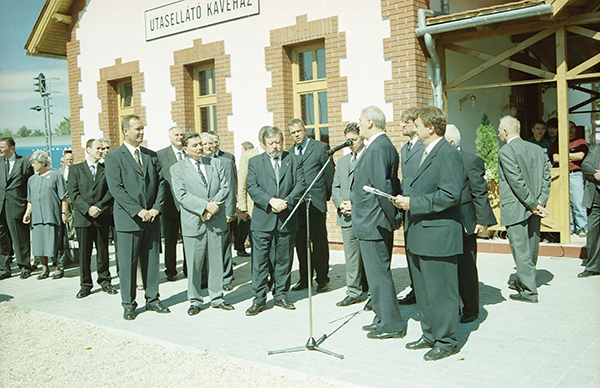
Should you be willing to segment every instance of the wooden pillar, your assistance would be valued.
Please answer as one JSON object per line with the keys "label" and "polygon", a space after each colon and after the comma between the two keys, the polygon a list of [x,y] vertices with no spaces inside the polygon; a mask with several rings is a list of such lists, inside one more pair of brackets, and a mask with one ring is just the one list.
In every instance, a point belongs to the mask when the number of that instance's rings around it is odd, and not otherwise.
{"label": "wooden pillar", "polygon": [[570,219],[569,214],[570,210],[569,181],[569,162],[568,158],[569,130],[568,107],[567,60],[567,51],[566,32],[564,27],[558,27],[555,34],[556,39],[557,91],[558,138],[559,162],[559,198],[564,199],[562,202],[563,206],[558,207],[559,211],[558,217],[556,217],[560,224],[560,238],[561,244],[570,244]]}

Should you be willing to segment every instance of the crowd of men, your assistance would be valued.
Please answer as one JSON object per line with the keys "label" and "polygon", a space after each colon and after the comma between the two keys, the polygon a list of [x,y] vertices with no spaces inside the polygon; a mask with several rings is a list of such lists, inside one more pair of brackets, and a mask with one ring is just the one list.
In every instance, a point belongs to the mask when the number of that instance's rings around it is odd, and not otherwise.
{"label": "crowd of men", "polygon": [[[136,290],[144,290],[147,311],[170,313],[159,297],[159,254],[163,236],[165,273],[169,282],[177,279],[177,245],[180,234],[183,241],[183,274],[187,277],[188,315],[195,316],[203,310],[202,288],[207,288],[211,307],[228,311],[235,310],[223,295],[232,289],[233,271],[232,247],[244,256],[246,234],[251,242],[251,271],[253,302],[244,314],[252,317],[266,310],[268,292],[273,293],[274,305],[290,311],[296,308],[287,293],[312,288],[315,279],[317,294],[329,291],[329,253],[326,222],[327,202],[332,199],[342,233],[346,266],[347,296],[336,304],[342,308],[368,300],[366,308],[374,311],[373,323],[363,327],[370,339],[404,338],[407,326],[399,305],[417,303],[423,335],[405,346],[412,350],[427,349],[424,360],[438,360],[456,353],[458,324],[475,321],[479,313],[479,287],[476,263],[477,249],[476,236],[497,223],[489,203],[483,160],[461,149],[461,131],[448,123],[442,111],[434,107],[409,108],[401,116],[402,130],[409,140],[399,151],[386,134],[386,117],[378,107],[370,106],[361,111],[358,123],[350,123],[343,132],[351,151],[333,164],[329,145],[309,137],[303,120],[293,118],[285,128],[294,146],[284,151],[284,132],[275,126],[261,127],[256,148],[247,143],[237,169],[233,154],[221,151],[217,133],[198,133],[176,126],[168,130],[170,145],[156,152],[142,146],[145,125],[137,115],[122,119],[123,145],[111,151],[107,139],[90,139],[86,144],[86,160],[67,167],[72,219],[79,245],[81,287],[76,298],[87,298],[93,286],[91,270],[92,245],[96,246],[97,282],[107,294],[119,293],[111,284],[108,249],[111,233],[114,240],[124,320],[136,319]],[[549,196],[551,141],[544,141],[546,123],[535,123],[531,142],[520,139],[520,121],[508,115],[500,120],[498,135],[503,144],[499,158],[501,223],[506,227],[517,270],[508,280],[508,286],[518,292],[509,296],[516,301],[538,303],[535,277],[541,218],[549,216],[545,207]],[[15,255],[23,280],[33,269],[29,256],[29,230],[19,221],[27,201],[27,180],[32,174],[27,160],[15,154],[13,139],[0,138],[0,154],[5,160],[5,169],[0,169],[0,279],[10,277],[10,256]],[[600,275],[600,151],[595,147],[583,161],[575,148],[573,158],[588,183],[583,202],[590,211],[588,242],[589,261],[581,277]],[[394,231],[403,226],[411,292],[399,301],[391,270]],[[291,275],[295,247],[299,263],[299,280],[292,288]]]}

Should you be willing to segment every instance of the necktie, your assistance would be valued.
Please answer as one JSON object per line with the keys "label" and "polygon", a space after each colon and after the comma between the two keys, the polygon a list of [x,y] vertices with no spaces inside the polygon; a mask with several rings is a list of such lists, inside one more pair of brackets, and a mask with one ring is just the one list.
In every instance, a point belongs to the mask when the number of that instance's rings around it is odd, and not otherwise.
{"label": "necktie", "polygon": [[5,161],[5,179],[7,182],[10,171],[10,166],[9,161],[8,159],[4,159]]}
{"label": "necktie", "polygon": [[427,153],[424,149],[419,165],[419,169],[420,167],[426,158],[427,157]]}
{"label": "necktie", "polygon": [[201,167],[201,163],[200,162],[196,162],[197,168],[201,179],[204,185],[208,188],[208,183],[205,176],[202,171]]}
{"label": "necktie", "polygon": [[144,174],[144,173],[140,158],[139,151],[138,149],[135,149],[135,158],[138,165],[142,174],[143,176]]}
{"label": "necktie", "polygon": [[183,150],[182,152],[181,150],[177,152],[177,160],[180,161],[182,160],[182,154]]}
{"label": "necktie", "polygon": [[354,171],[357,160],[357,156],[356,153],[352,152],[351,161],[350,160],[349,168],[350,172]]}
{"label": "necktie", "polygon": [[296,146],[296,155],[301,155],[302,153],[302,147],[300,146]]}
{"label": "necktie", "polygon": [[280,170],[279,162],[279,158],[276,158],[272,160],[274,161],[273,166],[275,174],[276,184],[276,197],[279,197],[279,191],[280,173],[279,168]]}
{"label": "necktie", "polygon": [[409,141],[407,147],[407,153],[409,153],[412,147],[412,141]]}
{"label": "necktie", "polygon": [[92,176],[92,177],[95,182],[96,174],[96,166],[94,165],[90,165],[90,169]]}

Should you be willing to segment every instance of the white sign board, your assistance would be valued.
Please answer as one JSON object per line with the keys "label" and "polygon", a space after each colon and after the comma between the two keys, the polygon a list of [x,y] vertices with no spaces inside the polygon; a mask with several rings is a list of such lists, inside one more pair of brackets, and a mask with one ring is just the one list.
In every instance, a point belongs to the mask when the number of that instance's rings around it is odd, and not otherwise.
{"label": "white sign board", "polygon": [[183,0],[145,11],[145,19],[146,41],[152,40],[179,33],[196,29],[241,18],[259,14],[259,0],[232,0],[198,1]]}

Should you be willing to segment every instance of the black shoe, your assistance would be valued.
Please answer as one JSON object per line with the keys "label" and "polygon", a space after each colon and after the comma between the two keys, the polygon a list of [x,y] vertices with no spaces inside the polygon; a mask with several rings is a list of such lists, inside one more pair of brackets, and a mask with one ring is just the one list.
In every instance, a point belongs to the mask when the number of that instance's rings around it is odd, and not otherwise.
{"label": "black shoe", "polygon": [[159,301],[151,305],[147,304],[146,305],[146,311],[152,311],[163,314],[172,312],[167,308],[168,307],[163,306],[161,302]]}
{"label": "black shoe", "polygon": [[39,275],[37,276],[37,280],[41,280],[45,279],[49,277],[49,271],[45,272],[43,272]]}
{"label": "black shoe", "polygon": [[460,323],[465,324],[470,323],[476,320],[478,316],[479,315],[462,315],[460,319]]}
{"label": "black shoe", "polygon": [[177,280],[177,277],[175,273],[175,275],[167,274],[167,279],[169,282],[173,282]]}
{"label": "black shoe", "polygon": [[251,255],[251,254],[245,251],[238,251],[237,254],[237,256],[242,257],[250,257]]}
{"label": "black shoe", "polygon": [[224,301],[220,304],[215,306],[212,306],[213,308],[220,309],[227,311],[233,311],[234,309],[234,307],[228,303]]}
{"label": "black shoe", "polygon": [[373,311],[372,301],[373,300],[369,299],[363,308],[364,311]]}
{"label": "black shoe", "polygon": [[323,284],[318,284],[317,289],[316,288],[317,293],[324,293],[328,291],[329,290],[328,283],[321,283]]}
{"label": "black shoe", "polygon": [[411,350],[417,350],[429,348],[433,348],[434,344],[434,343],[428,341],[422,336],[416,341],[410,342],[405,345],[405,348]]}
{"label": "black shoe", "polygon": [[307,282],[299,281],[293,286],[291,290],[294,291],[298,291],[303,290],[308,288],[308,284]]}
{"label": "black shoe", "polygon": [[124,310],[123,317],[125,320],[129,320],[130,321],[135,320],[136,316],[135,312],[133,308],[125,308]]}
{"label": "black shoe", "polygon": [[253,303],[253,305],[249,308],[246,310],[245,315],[248,316],[255,316],[259,314],[261,312],[266,310],[267,309],[266,304],[261,304]]}
{"label": "black shoe", "polygon": [[20,275],[20,279],[23,280],[28,278],[32,275],[31,274],[30,272],[22,272]]}
{"label": "black shoe", "polygon": [[347,296],[341,301],[336,303],[336,306],[340,307],[344,307],[359,303],[362,301],[358,298],[354,298],[349,296]]}
{"label": "black shoe", "polygon": [[414,290],[411,290],[411,292],[401,299],[398,299],[398,304],[401,305],[411,305],[416,303],[416,298]]}
{"label": "black shoe", "polygon": [[64,276],[64,270],[63,272],[57,273],[56,272],[52,275],[51,279],[53,280],[57,280],[63,278]]}
{"label": "black shoe", "polygon": [[296,309],[295,305],[286,298],[284,298],[280,300],[275,300],[274,305],[280,307],[281,307],[287,310],[294,310]]}
{"label": "black shoe", "polygon": [[538,303],[538,301],[537,297],[535,298],[528,298],[519,293],[520,294],[513,294],[509,295],[509,298],[516,301],[519,301],[531,303]]}
{"label": "black shoe", "polygon": [[194,316],[200,313],[201,311],[201,306],[193,305],[192,305],[188,308],[187,313],[190,316]]}
{"label": "black shoe", "polygon": [[226,291],[231,291],[233,290],[233,286],[230,284],[226,284],[228,285],[223,285],[223,290]]}
{"label": "black shoe", "polygon": [[373,331],[377,329],[377,325],[374,323],[371,324],[362,326],[362,330],[369,332]]}
{"label": "black shoe", "polygon": [[584,270],[584,271],[578,274],[577,277],[580,278],[587,278],[592,276],[596,276],[600,275],[600,272],[591,271],[587,270]]}
{"label": "black shoe", "polygon": [[432,349],[423,356],[424,361],[435,361],[448,357],[453,354],[456,353],[452,350],[445,350],[438,347],[435,347]]}
{"label": "black shoe", "polygon": [[406,330],[399,331],[395,332],[380,332],[376,330],[372,330],[374,331],[371,331],[367,334],[367,338],[374,339],[389,339],[396,338],[400,339],[405,337],[406,333]]}
{"label": "black shoe", "polygon": [[7,279],[11,277],[11,273],[6,272],[0,275],[0,280],[2,280]]}
{"label": "black shoe", "polygon": [[518,280],[514,280],[510,279],[512,280],[508,280],[507,285],[508,283],[508,288],[516,291],[521,292],[523,289],[523,287],[521,287],[520,283]]}
{"label": "black shoe", "polygon": [[76,296],[77,299],[81,299],[86,297],[90,295],[91,293],[91,289],[85,287],[80,289]]}
{"label": "black shoe", "polygon": [[118,293],[118,290],[114,288],[111,284],[107,284],[107,285],[102,286],[102,291],[110,295],[114,295]]}

